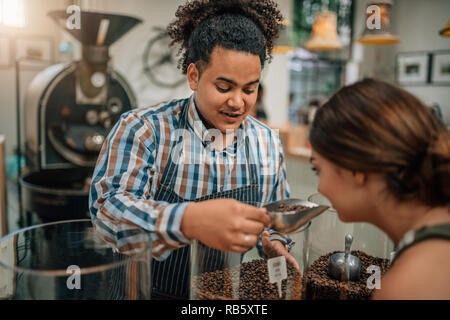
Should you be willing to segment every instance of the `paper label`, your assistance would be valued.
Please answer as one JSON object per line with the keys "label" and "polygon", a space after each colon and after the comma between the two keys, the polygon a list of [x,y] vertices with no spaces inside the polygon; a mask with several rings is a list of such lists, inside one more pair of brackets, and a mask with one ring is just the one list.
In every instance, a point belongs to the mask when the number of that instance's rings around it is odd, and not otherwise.
{"label": "paper label", "polygon": [[287,273],[286,260],[285,256],[280,256],[278,257],[269,259],[268,262],[268,266],[269,282],[272,283],[277,283],[280,299],[282,295],[281,287],[282,281],[282,280],[287,279]]}

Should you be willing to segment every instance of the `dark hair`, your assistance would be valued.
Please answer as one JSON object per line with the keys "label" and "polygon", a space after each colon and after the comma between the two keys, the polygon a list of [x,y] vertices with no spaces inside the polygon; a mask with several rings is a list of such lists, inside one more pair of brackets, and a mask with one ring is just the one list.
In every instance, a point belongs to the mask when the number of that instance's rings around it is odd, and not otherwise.
{"label": "dark hair", "polygon": [[266,60],[271,60],[271,54],[274,44],[274,39],[278,37],[280,24],[283,18],[274,1],[270,0],[195,0],[178,7],[176,14],[176,20],[169,24],[167,30],[173,44],[178,42],[181,46],[180,50],[183,54],[179,62],[179,66],[185,75],[188,67],[192,62],[202,69],[209,63],[211,53],[216,46],[231,50],[235,50],[249,53],[260,56],[262,68]]}
{"label": "dark hair", "polygon": [[450,197],[450,134],[435,118],[429,108],[411,94],[388,83],[372,79],[366,79],[352,85],[342,88],[327,101],[317,112],[310,131],[310,144],[318,153],[339,166],[349,170],[365,172],[377,172],[385,175],[388,189],[399,200],[417,198],[423,203],[433,206],[448,205]]}

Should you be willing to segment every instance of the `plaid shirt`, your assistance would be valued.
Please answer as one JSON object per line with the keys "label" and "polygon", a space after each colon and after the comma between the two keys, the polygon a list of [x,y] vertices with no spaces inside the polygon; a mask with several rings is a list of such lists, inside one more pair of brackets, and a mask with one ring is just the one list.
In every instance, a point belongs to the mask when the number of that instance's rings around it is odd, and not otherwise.
{"label": "plaid shirt", "polygon": [[[93,176],[89,198],[91,217],[98,230],[118,248],[130,246],[130,239],[126,238],[127,230],[139,227],[152,233],[152,255],[159,260],[165,259],[172,250],[190,244],[190,240],[185,237],[180,228],[183,213],[190,201],[217,192],[235,189],[249,184],[249,173],[245,148],[245,136],[249,138],[249,150],[256,162],[260,189],[260,198],[257,206],[289,197],[289,187],[287,181],[282,147],[278,134],[250,116],[244,120],[232,144],[226,148],[217,148],[213,142],[213,130],[207,130],[199,117],[192,94],[190,98],[168,102],[155,106],[135,109],[122,115],[120,120],[111,131],[101,150]],[[173,179],[173,191],[186,202],[171,204],[153,200],[166,165],[171,143],[180,136],[184,136],[182,142],[171,151],[179,156],[174,160],[179,162],[177,174]],[[182,107],[189,103],[187,127],[183,130],[176,130]],[[292,247],[292,239],[270,230],[272,240],[276,239]]]}

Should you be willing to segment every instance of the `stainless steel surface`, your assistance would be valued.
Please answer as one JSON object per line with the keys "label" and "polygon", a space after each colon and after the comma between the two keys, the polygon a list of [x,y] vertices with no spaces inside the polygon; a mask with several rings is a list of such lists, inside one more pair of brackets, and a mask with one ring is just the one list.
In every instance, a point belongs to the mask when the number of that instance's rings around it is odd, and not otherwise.
{"label": "stainless steel surface", "polygon": [[86,137],[85,142],[85,146],[87,150],[91,151],[95,151],[99,152],[100,151],[102,146],[105,139],[105,137],[101,135],[94,135]]}
{"label": "stainless steel surface", "polygon": [[[65,22],[68,14],[64,11],[54,11],[49,14],[62,28],[81,42],[83,49],[83,60],[50,66],[35,77],[27,89],[24,106],[27,166],[33,171],[54,168],[67,168],[77,166],[94,166],[98,156],[100,137],[106,137],[112,126],[118,121],[120,114],[137,106],[135,96],[124,78],[113,70],[109,55],[109,47],[135,26],[143,21],[132,17],[91,12],[81,12],[82,29],[78,30],[67,30]],[[98,27],[108,19],[108,27],[102,36],[103,40],[101,46],[97,42]]]}
{"label": "stainless steel surface", "polygon": [[39,154],[39,134],[45,134],[45,132],[39,132],[39,128],[43,128],[44,118],[45,114],[41,113],[41,104],[45,105],[51,91],[67,74],[74,71],[75,66],[70,63],[52,65],[36,75],[33,79],[28,87],[24,100],[24,109],[26,116],[24,117],[25,129],[25,136],[27,144],[27,148],[35,154]]}
{"label": "stainless steel surface", "polygon": [[[329,206],[319,205],[308,201],[297,199],[287,199],[267,204],[263,207],[267,208],[268,213],[272,218],[272,229],[284,233],[289,233],[294,232],[310,221],[312,219],[320,214],[329,208]],[[305,209],[301,209],[294,211],[288,211],[282,212],[278,211],[284,206],[301,206],[308,207]]]}
{"label": "stainless steel surface", "polygon": [[350,253],[351,246],[353,241],[353,237],[350,233],[345,236],[345,253],[337,253],[332,255],[329,260],[328,271],[330,276],[335,279],[341,281],[357,281],[360,279],[361,267],[362,263],[361,263],[360,259]]}
{"label": "stainless steel surface", "polygon": [[[51,133],[51,123],[47,121],[49,114],[54,114],[55,108],[51,99],[58,90],[59,86],[64,86],[68,96],[73,94],[75,87],[70,87],[70,82],[76,72],[78,63],[73,63],[52,66],[37,75],[33,80],[28,88],[25,98],[24,109],[27,116],[24,117],[26,138],[27,154],[29,165],[33,170],[69,167],[74,164],[84,166],[95,166],[96,155],[91,155],[72,148],[59,138],[62,135],[57,132]],[[112,69],[108,69],[108,80],[115,85],[116,91],[109,94],[108,105],[74,105],[74,101],[69,99],[63,100],[58,100],[58,107],[61,112],[63,108],[74,111],[83,113],[82,120],[86,125],[85,133],[89,129],[97,133],[89,136],[105,136],[109,130],[121,113],[137,105],[135,97],[124,78]],[[63,157],[63,161],[56,162],[49,158],[48,149],[55,148],[57,153]],[[84,124],[69,115],[67,131],[72,127],[79,126]],[[91,119],[94,112],[99,119]],[[86,151],[97,151],[97,147]],[[50,107],[54,110],[49,111]],[[104,129],[96,128],[99,126]]]}

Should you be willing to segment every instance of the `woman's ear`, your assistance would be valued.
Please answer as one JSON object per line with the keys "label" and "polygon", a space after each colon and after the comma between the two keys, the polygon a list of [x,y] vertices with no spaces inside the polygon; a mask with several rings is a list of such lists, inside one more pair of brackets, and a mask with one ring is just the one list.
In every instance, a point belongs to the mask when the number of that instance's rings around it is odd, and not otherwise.
{"label": "woman's ear", "polygon": [[352,173],[353,173],[354,180],[356,184],[361,186],[365,184],[367,181],[367,175],[366,173],[353,171]]}
{"label": "woman's ear", "polygon": [[199,72],[195,64],[193,63],[192,63],[188,66],[187,73],[187,74],[189,85],[192,91],[197,91],[198,87],[199,77]]}

